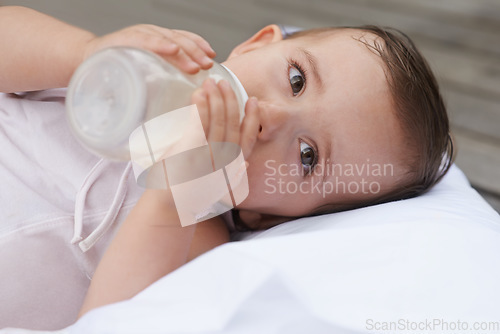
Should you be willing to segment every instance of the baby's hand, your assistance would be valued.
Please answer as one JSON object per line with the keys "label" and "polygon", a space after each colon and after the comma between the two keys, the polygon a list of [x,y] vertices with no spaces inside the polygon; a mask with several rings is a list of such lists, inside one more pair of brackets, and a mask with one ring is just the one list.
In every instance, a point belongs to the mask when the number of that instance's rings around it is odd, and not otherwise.
{"label": "baby's hand", "polygon": [[253,97],[248,100],[245,107],[245,116],[240,126],[239,119],[240,118],[238,104],[235,94],[228,82],[223,79],[216,84],[212,79],[207,79],[201,88],[194,92],[192,98],[192,103],[197,105],[198,110],[208,142],[230,142],[238,144],[242,149],[245,160],[250,156],[260,130],[259,111],[257,99]]}
{"label": "baby's hand", "polygon": [[213,63],[212,59],[216,54],[205,39],[198,35],[187,31],[168,29],[153,25],[145,24],[128,27],[113,33],[91,39],[87,44],[84,55],[84,60],[94,53],[104,48],[116,46],[130,46],[145,49],[153,52],[159,55],[184,72],[191,74],[195,74],[201,69],[209,69]]}

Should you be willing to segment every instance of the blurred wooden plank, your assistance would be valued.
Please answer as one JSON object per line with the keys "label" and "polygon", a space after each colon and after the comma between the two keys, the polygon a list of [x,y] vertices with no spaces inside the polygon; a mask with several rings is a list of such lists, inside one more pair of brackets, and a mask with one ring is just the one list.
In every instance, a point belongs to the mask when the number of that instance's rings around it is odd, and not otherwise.
{"label": "blurred wooden plank", "polygon": [[472,131],[488,136],[497,140],[500,146],[500,102],[490,100],[472,95],[466,91],[458,91],[450,88],[446,85],[442,85],[445,87],[442,90],[449,115],[451,124],[455,127]]}
{"label": "blurred wooden plank", "polygon": [[479,55],[471,53],[461,49],[449,48],[438,43],[434,45],[424,41],[416,41],[417,45],[428,60],[439,79],[446,81],[446,86],[451,85],[457,88],[462,92],[467,91],[472,94],[494,100],[500,103],[500,56]]}
{"label": "blurred wooden plank", "polygon": [[441,1],[429,0],[408,1],[400,0],[370,0],[371,5],[394,11],[394,10],[427,17],[436,20],[455,23],[466,27],[470,29],[489,30],[496,30],[500,29],[500,5],[498,0],[478,0],[474,1],[468,0],[439,0]]}
{"label": "blurred wooden plank", "polygon": [[499,213],[500,213],[500,196],[498,196],[482,190],[480,189],[476,189],[483,198]]}
{"label": "blurred wooden plank", "polygon": [[462,169],[469,179],[472,185],[485,190],[491,193],[500,195],[500,145],[496,142],[491,142],[488,138],[484,138],[477,134],[458,129],[454,129],[454,134],[456,139],[457,153],[456,163]]}
{"label": "blurred wooden plank", "polygon": [[500,55],[500,45],[497,31],[468,29],[461,24],[439,20],[427,17],[423,13],[415,12],[406,12],[396,11],[400,7],[382,6],[383,1],[367,0],[338,0],[334,1],[318,0],[303,1],[299,0],[290,0],[284,5],[282,0],[258,0],[262,5],[266,5],[271,10],[281,10],[290,13],[300,13],[308,17],[315,17],[317,26],[333,24],[359,24],[372,23],[382,25],[398,27],[410,35],[430,38],[451,45],[474,49],[481,52],[486,52]]}

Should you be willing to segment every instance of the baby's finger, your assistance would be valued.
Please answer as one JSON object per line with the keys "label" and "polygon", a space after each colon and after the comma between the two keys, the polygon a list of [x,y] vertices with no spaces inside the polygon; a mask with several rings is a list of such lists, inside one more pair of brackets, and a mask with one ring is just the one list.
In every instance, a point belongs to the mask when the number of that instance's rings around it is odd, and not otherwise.
{"label": "baby's finger", "polygon": [[196,42],[201,49],[210,57],[213,58],[216,56],[216,52],[215,52],[207,41],[202,37],[194,33],[188,31],[180,30],[174,30],[176,31],[181,34],[182,34]]}
{"label": "baby's finger", "polygon": [[176,55],[170,56],[164,56],[165,59],[170,63],[181,70],[189,74],[194,74],[198,73],[200,69],[200,65],[194,61],[186,54],[184,50],[181,49]]}
{"label": "baby's finger", "polygon": [[216,56],[215,52],[210,45],[204,38],[197,34],[188,31],[175,29],[170,29],[159,26],[153,25],[141,25],[146,29],[150,29],[155,31],[173,40],[175,40],[181,36],[182,36],[196,43],[199,48],[209,57],[212,58]]}
{"label": "baby's finger", "polygon": [[223,141],[228,142],[239,144],[239,132],[240,128],[239,119],[240,119],[238,102],[237,101],[236,96],[229,83],[225,80],[221,80],[218,84],[224,100],[225,106],[226,115],[225,120],[225,135]]}
{"label": "baby's finger", "polygon": [[259,135],[260,129],[259,110],[257,100],[255,97],[251,97],[246,103],[245,112],[245,117],[241,125],[240,136],[240,146],[242,150],[244,157],[247,160],[250,155],[257,140],[257,136]]}
{"label": "baby's finger", "polygon": [[126,45],[137,46],[160,54],[171,55],[178,53],[180,49],[179,47],[171,37],[166,34],[159,33],[159,29],[167,30],[167,29],[147,24],[138,24],[140,25],[131,26],[114,33],[107,35],[108,36],[114,36],[113,40],[119,44],[122,43]]}
{"label": "baby's finger", "polygon": [[181,70],[189,74],[195,74],[200,70],[200,66],[188,55],[185,52],[179,44],[175,41],[173,33],[168,29],[152,25],[138,25],[138,26],[131,27],[136,29],[131,32],[136,32],[135,36],[140,39],[141,47],[153,51]]}
{"label": "baby's finger", "polygon": [[175,31],[173,31],[173,35],[171,37],[187,55],[203,69],[208,69],[213,65],[213,61],[199,45],[194,41],[185,35]]}
{"label": "baby's finger", "polygon": [[138,43],[140,47],[154,52],[162,56],[173,56],[179,53],[180,47],[172,40],[164,36],[158,36],[144,35]]}
{"label": "baby's finger", "polygon": [[205,137],[208,138],[209,128],[209,123],[210,121],[209,116],[208,103],[207,96],[203,89],[200,88],[195,91],[192,96],[191,100],[193,104],[196,104],[202,125],[205,133]]}
{"label": "baby's finger", "polygon": [[179,37],[185,39],[182,35],[172,30],[154,25],[145,24],[134,26],[132,32],[136,32],[140,34],[142,47],[150,50],[158,54],[164,58],[169,62],[183,71],[189,74],[195,74],[200,70],[201,66],[186,52],[185,47],[179,43]]}
{"label": "baby's finger", "polygon": [[209,142],[223,142],[225,134],[225,107],[222,95],[218,87],[215,83],[213,79],[208,79],[204,81],[203,87],[206,91],[208,96],[208,102],[210,113],[210,128],[208,138]]}

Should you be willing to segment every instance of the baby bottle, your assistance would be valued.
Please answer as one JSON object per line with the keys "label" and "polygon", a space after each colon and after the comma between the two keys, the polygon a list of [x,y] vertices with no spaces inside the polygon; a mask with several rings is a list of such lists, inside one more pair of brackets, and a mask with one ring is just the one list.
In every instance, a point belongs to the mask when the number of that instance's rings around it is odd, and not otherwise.
{"label": "baby bottle", "polygon": [[241,203],[248,194],[248,182],[244,158],[239,146],[232,143],[208,143],[195,105],[191,105],[191,95],[208,78],[213,78],[216,82],[223,79],[228,81],[235,93],[239,105],[240,123],[244,115],[244,107],[248,96],[236,76],[224,66],[216,63],[208,70],[203,70],[195,75],[187,75],[152,52],[128,47],[113,47],[101,51],[91,56],[75,71],[68,88],[66,100],[67,118],[75,137],[89,150],[103,157],[115,160],[131,160],[137,184],[149,188],[171,189],[182,225],[189,225],[220,214]]}
{"label": "baby bottle", "polygon": [[[195,75],[186,74],[153,53],[140,49],[128,47],[111,47],[103,50],[89,57],[75,72],[69,84],[66,101],[67,115],[71,129],[78,140],[91,151],[101,156],[115,160],[130,160],[130,136],[134,130],[156,117],[174,110],[190,105],[191,95],[209,77],[217,81],[224,79],[228,81],[235,92],[240,109],[240,122],[244,115],[244,106],[248,97],[237,77],[227,68],[215,62],[209,70],[203,70]],[[174,132],[178,125],[174,124],[165,124]]]}

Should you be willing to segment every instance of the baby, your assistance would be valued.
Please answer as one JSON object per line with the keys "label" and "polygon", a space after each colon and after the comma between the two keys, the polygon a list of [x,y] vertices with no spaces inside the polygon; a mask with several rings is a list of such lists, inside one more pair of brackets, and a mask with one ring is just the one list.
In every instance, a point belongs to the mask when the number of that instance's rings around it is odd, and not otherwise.
{"label": "baby", "polygon": [[[191,99],[197,106],[209,142],[233,142],[240,145],[248,165],[249,195],[231,215],[237,228],[250,230],[267,228],[298,217],[328,213],[417,196],[428,190],[442,178],[452,162],[452,146],[447,115],[435,78],[426,62],[408,37],[395,30],[370,26],[316,29],[297,32],[284,39],[279,26],[269,25],[235,48],[223,64],[236,74],[250,97],[245,108],[245,116],[240,126],[236,97],[227,83],[207,80]],[[0,90],[7,93],[66,86],[75,68],[92,53],[107,47],[121,45],[143,48],[156,53],[190,75],[211,67],[215,53],[206,41],[193,33],[146,25],[134,26],[100,37],[25,8],[5,7],[0,9],[0,47],[4,50],[0,64]],[[129,298],[156,280],[197,256],[229,240],[227,223],[220,216],[189,227],[180,226],[170,191],[147,189],[122,225],[97,268],[80,314],[98,306]],[[13,25],[20,27],[15,37],[5,32]],[[30,22],[24,26],[15,22]]]}

